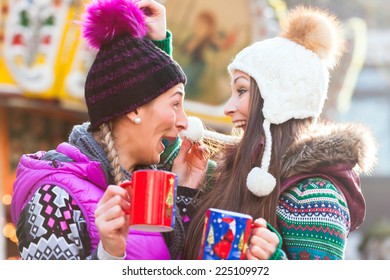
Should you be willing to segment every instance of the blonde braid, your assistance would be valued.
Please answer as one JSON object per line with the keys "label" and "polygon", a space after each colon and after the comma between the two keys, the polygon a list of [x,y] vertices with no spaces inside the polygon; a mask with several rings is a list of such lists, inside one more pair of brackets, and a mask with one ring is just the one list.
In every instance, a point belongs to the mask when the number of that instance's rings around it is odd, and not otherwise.
{"label": "blonde braid", "polygon": [[99,136],[100,140],[104,147],[105,152],[107,153],[107,157],[112,167],[111,173],[114,178],[115,182],[117,185],[121,184],[123,177],[123,176],[119,162],[119,157],[114,145],[114,140],[112,134],[112,129],[111,131],[112,124],[110,121],[109,123],[105,123],[100,126]]}

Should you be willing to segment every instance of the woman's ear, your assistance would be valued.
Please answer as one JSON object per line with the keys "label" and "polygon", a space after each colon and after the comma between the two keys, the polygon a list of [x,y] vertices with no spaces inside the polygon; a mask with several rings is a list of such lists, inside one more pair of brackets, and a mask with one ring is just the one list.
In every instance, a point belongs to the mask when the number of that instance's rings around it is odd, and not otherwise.
{"label": "woman's ear", "polygon": [[138,109],[135,109],[135,110],[126,114],[127,118],[133,122],[133,123],[137,125],[141,124],[142,120],[140,116],[139,115]]}

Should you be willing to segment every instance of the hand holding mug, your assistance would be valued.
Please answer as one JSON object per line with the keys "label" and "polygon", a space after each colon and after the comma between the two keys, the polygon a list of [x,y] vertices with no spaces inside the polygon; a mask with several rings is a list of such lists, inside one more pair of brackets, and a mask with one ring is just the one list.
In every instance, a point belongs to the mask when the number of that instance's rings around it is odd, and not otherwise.
{"label": "hand holding mug", "polygon": [[123,257],[126,247],[126,240],[128,235],[129,229],[128,225],[129,221],[129,216],[124,213],[130,208],[129,197],[127,191],[120,187],[115,185],[109,185],[98,204],[94,214],[95,216],[95,222],[104,249],[111,255],[117,257]]}
{"label": "hand holding mug", "polygon": [[246,253],[247,260],[268,260],[273,254],[276,250],[279,244],[279,239],[277,235],[273,232],[267,228],[267,224],[263,217],[255,220],[252,227],[253,227],[249,244],[249,247]]}

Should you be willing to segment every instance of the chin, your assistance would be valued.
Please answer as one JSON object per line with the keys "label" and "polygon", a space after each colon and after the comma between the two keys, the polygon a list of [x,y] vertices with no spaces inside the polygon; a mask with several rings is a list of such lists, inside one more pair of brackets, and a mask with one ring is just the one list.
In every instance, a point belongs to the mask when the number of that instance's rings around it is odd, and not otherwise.
{"label": "chin", "polygon": [[153,159],[151,164],[154,165],[159,163],[161,158],[160,157],[160,153],[158,156]]}

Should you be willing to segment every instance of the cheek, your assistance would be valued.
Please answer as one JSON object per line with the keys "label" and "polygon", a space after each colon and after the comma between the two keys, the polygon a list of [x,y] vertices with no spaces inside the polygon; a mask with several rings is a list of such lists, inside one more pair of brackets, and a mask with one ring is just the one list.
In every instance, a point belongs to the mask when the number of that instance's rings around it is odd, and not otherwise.
{"label": "cheek", "polygon": [[165,130],[170,129],[175,126],[175,123],[176,117],[175,113],[170,110],[161,110],[160,114],[156,115],[153,122],[156,129],[160,131],[164,131]]}
{"label": "cheek", "polygon": [[170,111],[166,111],[161,117],[161,122],[165,125],[171,127],[171,126],[175,126],[176,114],[175,112]]}
{"label": "cheek", "polygon": [[249,95],[246,95],[244,98],[240,99],[238,107],[238,111],[239,110],[241,114],[246,115],[248,115],[249,111]]}

